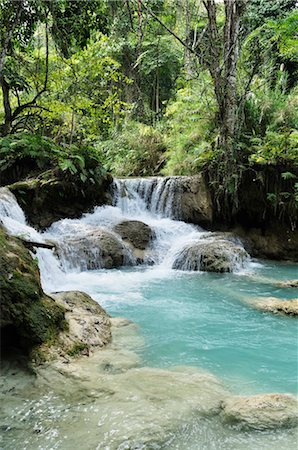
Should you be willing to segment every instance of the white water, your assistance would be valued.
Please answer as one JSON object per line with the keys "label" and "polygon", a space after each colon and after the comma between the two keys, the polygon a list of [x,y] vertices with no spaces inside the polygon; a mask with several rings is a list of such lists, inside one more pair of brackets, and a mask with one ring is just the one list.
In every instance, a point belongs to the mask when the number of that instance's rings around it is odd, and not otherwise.
{"label": "white water", "polygon": [[[53,251],[45,249],[37,249],[36,253],[38,258],[43,288],[48,292],[64,289],[70,285],[69,280],[73,280],[73,273],[84,278],[89,275],[81,273],[89,269],[101,269],[102,265],[100,248],[96,247],[95,240],[96,233],[103,231],[112,233],[118,245],[123,248],[124,256],[124,265],[135,265],[135,261],[128,247],[117,234],[113,232],[113,227],[124,220],[139,220],[149,225],[154,232],[155,238],[151,244],[144,261],[154,263],[154,276],[159,272],[168,274],[171,270],[175,259],[182,249],[206,235],[205,231],[199,227],[169,218],[174,212],[177,216],[180,210],[179,177],[169,177],[164,179],[160,178],[121,180],[115,182],[114,206],[108,206],[96,207],[92,213],[88,213],[79,219],[64,219],[55,223],[43,233],[39,233],[27,224],[24,214],[13,195],[5,188],[0,189],[0,217],[6,229],[13,235],[21,236],[29,240],[54,243],[58,249],[59,259]],[[242,265],[237,265],[235,260],[235,268]],[[213,234],[209,233],[208,238]]]}

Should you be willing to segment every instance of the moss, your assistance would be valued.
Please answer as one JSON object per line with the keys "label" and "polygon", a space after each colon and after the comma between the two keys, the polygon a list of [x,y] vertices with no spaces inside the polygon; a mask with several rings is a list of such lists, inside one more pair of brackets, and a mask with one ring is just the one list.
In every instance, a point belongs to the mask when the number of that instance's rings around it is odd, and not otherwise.
{"label": "moss", "polygon": [[78,356],[83,352],[88,349],[88,345],[86,343],[78,342],[76,343],[74,343],[72,347],[67,351],[67,353],[69,356],[74,357]]}
{"label": "moss", "polygon": [[55,303],[54,300],[44,294],[41,287],[38,267],[36,263],[32,258],[28,250],[19,239],[7,235],[3,228],[0,227],[0,262],[1,270],[0,277],[1,299],[1,306],[0,327],[13,326],[21,339],[24,349],[29,350],[37,344],[54,341],[59,332],[66,329],[66,323],[64,315],[64,309]]}
{"label": "moss", "polygon": [[55,221],[65,217],[73,218],[79,216],[94,206],[111,202],[111,197],[109,194],[109,190],[112,180],[110,176],[99,174],[88,181],[83,182],[74,175],[70,176],[57,169],[53,169],[38,175],[36,178],[14,183],[8,186],[11,191],[16,197],[18,201],[22,206],[29,221],[32,225],[40,229],[48,227]]}

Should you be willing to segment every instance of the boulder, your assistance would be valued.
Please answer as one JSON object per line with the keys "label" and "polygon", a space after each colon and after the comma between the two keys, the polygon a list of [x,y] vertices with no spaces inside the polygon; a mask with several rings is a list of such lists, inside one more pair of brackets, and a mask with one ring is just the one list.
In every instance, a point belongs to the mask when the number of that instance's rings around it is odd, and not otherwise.
{"label": "boulder", "polygon": [[249,304],[258,310],[271,312],[277,314],[281,314],[293,316],[298,316],[298,299],[284,300],[272,297],[263,297],[258,299],[250,301]]}
{"label": "boulder", "polygon": [[51,296],[57,304],[65,310],[65,318],[68,324],[68,329],[60,334],[55,346],[50,350],[50,354],[57,353],[61,355],[76,356],[82,353],[89,355],[89,352],[97,348],[101,348],[110,343],[112,338],[111,331],[111,325],[110,318],[102,307],[86,293],[75,291],[52,293]]}
{"label": "boulder", "polygon": [[1,338],[1,348],[4,353],[8,352],[14,348],[18,348],[27,353],[36,345],[46,341],[53,341],[57,336],[59,332],[65,328],[66,324],[64,316],[64,309],[58,305],[48,296],[42,291],[37,261],[33,259],[29,251],[24,245],[22,241],[9,235],[0,226],[0,262],[1,272],[0,276],[1,294],[1,312],[0,316]]}
{"label": "boulder", "polygon": [[97,229],[93,231],[85,233],[84,236],[70,237],[65,239],[57,245],[57,253],[60,259],[64,260],[69,267],[77,267],[82,270],[88,270],[104,268],[110,269],[132,264],[134,263],[134,259],[130,250],[121,240],[116,234],[102,229]]}
{"label": "boulder", "polygon": [[124,221],[118,224],[114,227],[114,231],[121,236],[124,241],[128,241],[131,245],[137,249],[144,250],[147,248],[150,242],[153,238],[154,234],[150,227],[146,224],[140,221],[134,220],[127,220],[129,221]]}
{"label": "boulder", "polygon": [[130,248],[135,259],[135,264],[142,264],[145,260],[150,264],[150,256],[148,253],[148,249],[150,246],[151,241],[155,238],[155,234],[153,230],[146,224],[140,221],[134,220],[121,222],[114,227],[114,231],[121,236],[122,239],[129,248]]}
{"label": "boulder", "polygon": [[245,250],[241,245],[226,237],[221,237],[218,235],[202,238],[183,248],[176,258],[172,266],[173,269],[195,271],[197,270],[211,272],[231,272],[243,266],[245,262],[249,260],[249,256]]}
{"label": "boulder", "polygon": [[293,427],[298,425],[297,405],[297,400],[292,396],[285,394],[261,394],[247,397],[237,396],[230,398],[224,402],[221,417],[224,422],[236,426],[241,429],[267,430],[285,427]]}

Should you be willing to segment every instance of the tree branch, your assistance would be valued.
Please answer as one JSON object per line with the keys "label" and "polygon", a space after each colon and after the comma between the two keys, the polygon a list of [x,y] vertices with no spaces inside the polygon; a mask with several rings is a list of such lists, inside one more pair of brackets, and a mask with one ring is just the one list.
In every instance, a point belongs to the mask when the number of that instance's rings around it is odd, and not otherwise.
{"label": "tree branch", "polygon": [[[32,100],[17,107],[11,116],[11,121],[15,120],[20,114],[22,112],[26,109],[28,108],[37,107],[36,102],[41,95],[47,90],[48,79],[49,65],[49,43],[48,26],[48,22],[46,19],[46,50],[45,65],[46,71],[45,75],[44,84],[41,90],[37,92],[33,99]],[[42,109],[44,108],[39,107]]]}
{"label": "tree branch", "polygon": [[174,32],[163,22],[162,22],[154,12],[141,0],[138,0],[145,10],[164,28],[177,40],[190,52],[197,56],[198,56],[196,51],[184,41]]}

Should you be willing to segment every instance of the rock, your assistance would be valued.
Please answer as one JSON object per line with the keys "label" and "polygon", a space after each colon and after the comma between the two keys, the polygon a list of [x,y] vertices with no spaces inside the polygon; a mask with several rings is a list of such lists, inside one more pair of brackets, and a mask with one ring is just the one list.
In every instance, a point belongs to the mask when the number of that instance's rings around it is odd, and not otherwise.
{"label": "rock", "polygon": [[2,340],[1,345],[2,352],[8,352],[10,348],[15,347],[19,348],[28,353],[35,345],[40,344],[45,341],[54,340],[60,331],[65,328],[64,309],[58,305],[48,296],[42,291],[40,280],[40,276],[37,263],[32,257],[29,252],[20,239],[9,236],[0,226],[0,262],[1,272],[0,276],[1,292],[1,313],[0,317],[1,335]]}
{"label": "rock", "polygon": [[207,228],[212,225],[213,217],[213,206],[210,192],[204,176],[202,173],[197,175],[188,177],[183,177],[179,178],[181,197],[181,215],[180,219],[186,222],[193,223]]}
{"label": "rock", "polygon": [[153,238],[154,234],[150,227],[146,224],[140,221],[132,220],[124,221],[118,224],[114,227],[114,231],[121,236],[124,241],[128,241],[131,245],[137,249],[144,250],[147,248],[150,242]]}
{"label": "rock", "polygon": [[57,247],[57,253],[60,259],[64,259],[70,267],[77,267],[83,270],[89,270],[103,268],[111,269],[127,265],[132,265],[134,261],[132,254],[128,247],[126,247],[118,236],[114,233],[102,229],[98,229],[91,232],[86,232],[84,236],[73,237],[65,238]]}
{"label": "rock", "polygon": [[84,183],[75,177],[67,177],[58,170],[50,170],[39,175],[35,178],[17,182],[8,186],[10,190],[16,197],[18,202],[22,207],[30,224],[38,229],[44,229],[50,226],[54,222],[62,218],[76,218],[93,207],[104,204],[111,204],[112,200],[109,191],[113,179],[108,175],[97,176],[94,183],[88,182],[88,180]]}
{"label": "rock", "polygon": [[244,242],[247,249],[252,256],[258,258],[264,258],[276,260],[285,260],[297,262],[298,260],[298,228],[294,229],[282,224],[276,224],[274,225],[267,225],[262,228],[250,227],[252,228],[238,227],[234,228],[232,232],[240,237]]}
{"label": "rock", "polygon": [[235,396],[225,401],[223,405],[223,409],[221,416],[224,422],[232,425],[236,425],[242,429],[266,430],[287,427],[292,427],[297,426],[298,422],[297,409],[297,400],[292,396],[285,394],[262,394],[246,397]]}
{"label": "rock", "polygon": [[286,281],[281,281],[276,283],[277,286],[283,288],[298,288],[298,280],[288,280]]}
{"label": "rock", "polygon": [[103,308],[87,294],[79,291],[69,291],[50,294],[57,304],[64,308],[65,312],[65,317],[68,323],[68,330],[59,334],[58,344],[59,350],[71,356],[75,356],[83,352],[89,355],[89,352],[96,348],[101,348],[111,342],[111,323],[109,317]]}
{"label": "rock", "polygon": [[286,300],[282,300],[277,298],[271,297],[263,297],[256,300],[249,301],[249,304],[259,310],[271,312],[277,314],[283,314],[293,316],[298,316],[298,299]]}
{"label": "rock", "polygon": [[212,272],[231,272],[236,269],[243,266],[245,262],[249,259],[249,256],[243,247],[238,243],[233,242],[232,238],[217,236],[204,237],[200,239],[182,249],[182,250],[175,260],[172,267],[173,269],[194,271],[196,270]]}
{"label": "rock", "polygon": [[135,259],[137,264],[142,264],[147,258],[149,263],[148,255],[149,256],[147,249],[150,245],[151,241],[155,238],[155,234],[151,228],[146,224],[140,221],[133,220],[129,221],[124,221],[118,224],[114,227],[114,231],[119,234],[128,247],[130,248]]}

